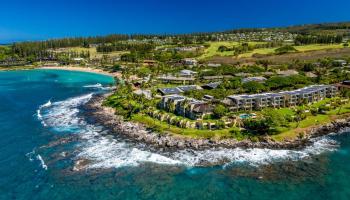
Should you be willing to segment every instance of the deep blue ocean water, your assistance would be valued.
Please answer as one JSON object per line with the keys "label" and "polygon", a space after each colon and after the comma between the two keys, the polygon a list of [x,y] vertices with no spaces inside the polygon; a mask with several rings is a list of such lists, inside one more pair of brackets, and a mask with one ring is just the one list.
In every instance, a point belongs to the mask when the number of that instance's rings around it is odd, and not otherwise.
{"label": "deep blue ocean water", "polygon": [[[346,133],[316,139],[313,145],[305,149],[295,151],[259,149],[222,149],[199,151],[157,152],[141,144],[134,144],[109,134],[107,130],[96,124],[91,124],[84,114],[83,106],[94,94],[108,91],[108,86],[114,82],[111,77],[88,73],[51,70],[34,70],[26,71],[0,72],[0,199],[285,199],[350,199],[350,135]],[[81,168],[76,164],[83,163]]]}

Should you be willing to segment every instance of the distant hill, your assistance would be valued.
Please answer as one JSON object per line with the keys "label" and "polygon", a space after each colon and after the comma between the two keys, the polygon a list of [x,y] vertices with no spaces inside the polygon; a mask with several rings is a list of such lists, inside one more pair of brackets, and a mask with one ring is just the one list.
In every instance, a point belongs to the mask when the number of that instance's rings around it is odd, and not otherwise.
{"label": "distant hill", "polygon": [[222,32],[225,33],[237,33],[250,32],[271,31],[275,31],[288,32],[300,34],[309,34],[317,32],[343,32],[345,29],[349,34],[350,28],[350,22],[337,22],[335,23],[327,23],[311,24],[297,25],[284,27],[266,28],[245,28],[235,29]]}

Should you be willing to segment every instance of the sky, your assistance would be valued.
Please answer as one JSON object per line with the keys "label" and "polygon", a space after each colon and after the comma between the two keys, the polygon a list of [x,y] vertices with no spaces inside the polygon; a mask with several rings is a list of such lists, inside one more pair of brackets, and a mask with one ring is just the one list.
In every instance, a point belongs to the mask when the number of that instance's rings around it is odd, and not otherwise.
{"label": "sky", "polygon": [[187,33],[198,32],[219,31],[242,28],[260,27],[258,28],[329,22],[350,21],[350,0],[225,0],[123,0],[48,0],[0,0],[1,9],[0,14],[0,43],[6,43],[15,41],[48,39],[65,37],[106,35],[116,33],[130,34],[143,33],[153,33],[158,34],[169,33]]}

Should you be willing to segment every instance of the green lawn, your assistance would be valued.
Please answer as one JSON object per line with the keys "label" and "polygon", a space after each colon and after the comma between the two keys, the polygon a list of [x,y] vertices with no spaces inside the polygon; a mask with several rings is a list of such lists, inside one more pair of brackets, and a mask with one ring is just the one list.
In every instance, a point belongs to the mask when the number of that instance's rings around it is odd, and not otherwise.
{"label": "green lawn", "polygon": [[[343,48],[343,45],[341,44],[329,44],[331,45],[323,44],[313,44],[309,45],[299,46],[294,46],[294,48],[301,52],[313,51],[331,49],[336,49]],[[249,52],[242,54],[239,55],[239,58],[246,58],[251,57],[255,54],[260,54],[264,55],[269,54],[273,54],[277,48],[263,48],[261,49],[256,49],[250,52]]]}
{"label": "green lawn", "polygon": [[[350,113],[350,103],[347,103],[342,106],[340,110],[337,108],[329,111],[325,114],[320,114],[316,116],[311,115],[307,116],[307,118],[301,121],[298,127],[296,122],[289,123],[290,127],[288,128],[284,127],[278,130],[282,133],[280,133],[272,136],[272,138],[278,141],[282,141],[286,139],[292,139],[298,137],[299,133],[303,131],[303,129],[309,128],[310,127],[324,124],[329,123],[336,118],[341,117],[342,114],[346,114]],[[321,101],[314,104],[314,106],[318,106],[330,102],[330,99],[326,99]],[[288,108],[284,108],[280,110],[288,109]]]}
{"label": "green lawn", "polygon": [[330,45],[324,44],[313,44],[309,45],[299,46],[295,46],[293,47],[299,51],[303,52],[308,51],[322,50],[329,49],[334,49],[343,48],[343,45],[341,44],[328,44]]}
{"label": "green lawn", "polygon": [[[220,42],[211,42],[207,43],[211,46],[206,49],[204,54],[199,57],[199,59],[203,59],[208,58],[215,56],[232,56],[234,55],[234,51],[231,51],[219,52],[218,49],[220,46],[233,47],[238,45],[241,43],[237,42],[224,41]],[[265,42],[249,42],[248,41],[249,45],[253,45],[261,43],[267,43]]]}
{"label": "green lawn", "polygon": [[199,58],[202,59],[212,57],[217,55],[222,56],[232,56],[234,52],[233,51],[221,52],[218,51],[218,48],[221,46],[231,47],[236,46],[240,43],[236,42],[230,42],[224,41],[226,42],[210,42],[209,45],[210,45],[205,51],[205,53]]}
{"label": "green lawn", "polygon": [[[211,42],[209,48],[205,50],[205,53],[199,59],[203,59],[215,56],[233,56],[234,52],[232,51],[220,52],[219,53],[218,48],[223,45],[228,47],[232,47],[237,45],[240,43],[236,42]],[[332,49],[336,49],[343,48],[343,44],[310,44],[312,45],[297,46],[293,46],[300,52],[314,51],[321,50]],[[237,57],[242,58],[246,58],[251,57],[255,54],[260,54],[264,55],[269,54],[273,54],[277,48],[277,47],[273,48],[266,48],[256,49],[252,51],[238,55],[240,56]],[[259,43],[259,42],[249,42],[251,45]]]}
{"label": "green lawn", "polygon": [[184,136],[188,136],[194,138],[231,138],[235,136],[229,131],[236,129],[238,128],[223,129],[221,130],[202,130],[186,128],[186,129],[170,125],[170,126],[166,123],[150,117],[146,115],[138,114],[137,114],[133,116],[132,120],[146,125],[146,126],[151,128],[160,133],[172,133]]}

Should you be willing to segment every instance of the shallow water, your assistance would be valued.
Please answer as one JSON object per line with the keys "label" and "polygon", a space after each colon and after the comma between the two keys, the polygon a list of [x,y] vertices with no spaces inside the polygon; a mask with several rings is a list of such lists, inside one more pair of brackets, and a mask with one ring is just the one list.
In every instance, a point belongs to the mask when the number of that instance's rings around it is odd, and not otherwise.
{"label": "shallow water", "polygon": [[[53,70],[35,70],[31,71],[0,72],[0,199],[282,199],[350,199],[350,181],[347,177],[350,173],[350,137],[348,133],[338,134],[316,139],[310,147],[299,151],[259,149],[221,149],[198,151],[159,152],[149,149],[144,145],[131,143],[115,136],[111,136],[103,127],[90,123],[86,118],[82,107],[94,94],[107,91],[109,84],[113,83],[113,78],[95,74]],[[77,171],[77,162],[83,163]]]}

